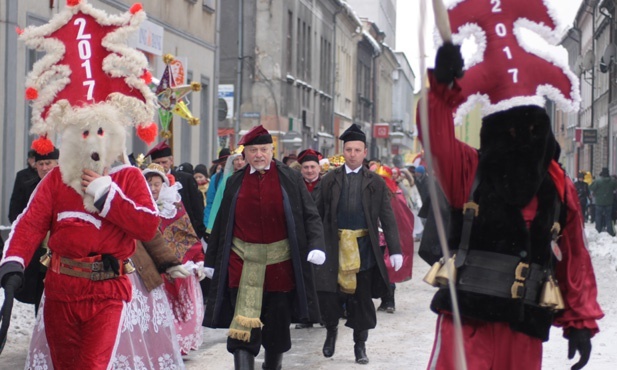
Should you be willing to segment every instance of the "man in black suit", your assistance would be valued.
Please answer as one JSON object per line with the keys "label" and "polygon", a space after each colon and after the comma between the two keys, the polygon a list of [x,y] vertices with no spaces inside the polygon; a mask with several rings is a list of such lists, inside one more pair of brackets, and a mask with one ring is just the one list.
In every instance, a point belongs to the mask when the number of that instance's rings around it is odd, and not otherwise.
{"label": "man in black suit", "polygon": [[[13,223],[26,208],[30,198],[39,183],[48,172],[58,165],[59,151],[55,149],[46,155],[42,155],[35,152],[33,153],[34,165],[34,176],[30,175],[31,170],[29,168],[19,171],[16,178],[10,201],[9,210],[9,221]],[[44,242],[36,252],[33,258],[24,271],[24,287],[16,292],[15,298],[21,302],[35,305],[35,316],[38,311],[39,304],[41,299],[44,287],[43,281],[45,277],[46,268],[38,262],[40,258],[46,253],[46,242]]]}
{"label": "man in black suit", "polygon": [[199,190],[196,182],[192,175],[181,171],[177,171],[173,166],[173,158],[172,151],[165,140],[151,149],[146,155],[151,157],[152,162],[161,165],[168,174],[172,174],[178,182],[183,186],[179,192],[181,196],[183,204],[189,216],[191,223],[199,238],[203,241],[206,233],[205,226],[203,222],[204,208],[203,201],[203,197]]}
{"label": "man in black suit", "polygon": [[27,167],[19,171],[16,175],[12,194],[10,199],[9,212],[9,218],[10,222],[13,222],[26,206],[30,195],[40,180],[36,167],[35,151],[31,149],[28,152]]}

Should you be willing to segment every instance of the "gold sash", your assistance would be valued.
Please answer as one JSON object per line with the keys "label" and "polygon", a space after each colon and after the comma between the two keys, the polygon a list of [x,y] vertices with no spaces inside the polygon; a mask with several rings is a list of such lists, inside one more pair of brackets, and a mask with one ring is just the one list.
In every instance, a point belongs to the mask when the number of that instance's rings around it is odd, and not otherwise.
{"label": "gold sash", "polygon": [[357,239],[369,235],[368,229],[351,230],[345,229],[339,229],[339,260],[338,283],[342,292],[349,294],[355,293],[357,284],[356,279],[356,273],[360,270],[361,263],[358,243]]}
{"label": "gold sash", "polygon": [[234,315],[228,335],[229,337],[247,342],[249,342],[252,328],[261,328],[263,324],[260,319],[263,297],[263,290],[266,270],[266,266],[282,262],[290,259],[290,254],[289,243],[287,239],[268,244],[248,243],[234,237],[232,243],[232,250],[244,260],[239,286]]}

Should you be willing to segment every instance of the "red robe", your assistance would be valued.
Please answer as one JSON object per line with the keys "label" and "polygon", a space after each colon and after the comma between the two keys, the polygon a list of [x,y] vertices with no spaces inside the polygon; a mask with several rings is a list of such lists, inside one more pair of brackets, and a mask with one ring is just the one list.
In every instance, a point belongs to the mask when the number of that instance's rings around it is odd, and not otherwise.
{"label": "red robe", "polygon": [[[384,260],[388,271],[388,275],[391,283],[400,283],[411,279],[412,275],[414,248],[414,239],[413,235],[414,223],[414,217],[408,206],[405,198],[399,189],[396,194],[390,200],[396,222],[399,232],[399,237],[403,259],[402,267],[396,272],[390,263],[388,247],[384,252]],[[385,239],[380,231],[380,245],[382,238],[385,245]]]}
{"label": "red robe", "polygon": [[[283,197],[279,177],[276,167],[273,162],[269,169],[262,175],[257,172],[250,174],[250,165],[245,168],[246,173],[243,179],[236,205],[233,235],[246,242],[253,243],[268,244],[288,238],[287,227],[283,205]],[[289,260],[267,266],[264,284],[264,291],[275,292],[287,292],[294,289],[295,283],[292,261]],[[235,288],[239,286],[242,270],[243,260],[232,250],[229,261],[229,287]]]}

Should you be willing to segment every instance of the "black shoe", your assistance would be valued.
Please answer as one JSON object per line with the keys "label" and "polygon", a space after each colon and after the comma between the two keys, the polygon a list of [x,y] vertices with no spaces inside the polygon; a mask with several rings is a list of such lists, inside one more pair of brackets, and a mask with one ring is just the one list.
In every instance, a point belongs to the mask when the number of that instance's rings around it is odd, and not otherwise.
{"label": "black shoe", "polygon": [[327,334],[323,347],[323,355],[327,358],[332,357],[335,352],[335,347],[337,336],[338,328],[336,327],[332,327],[334,328],[327,328]]}
{"label": "black shoe", "polygon": [[295,329],[302,329],[309,328],[313,328],[313,323],[299,323],[301,324],[296,324]]}
{"label": "black shoe", "polygon": [[239,349],[234,352],[234,360],[235,370],[254,370],[254,362],[255,358],[252,354],[245,350]]}
{"label": "black shoe", "polygon": [[388,305],[385,310],[386,312],[391,314],[395,312],[395,308],[394,305]]}
{"label": "black shoe", "polygon": [[369,360],[366,354],[365,342],[357,342],[354,346],[355,361],[359,364],[368,364]]}
{"label": "black shoe", "polygon": [[368,330],[364,330],[360,331],[354,330],[353,334],[354,344],[355,342],[354,348],[354,352],[356,360],[356,363],[361,364],[368,364],[369,360],[366,354],[365,344],[368,338]]}
{"label": "black shoe", "polygon": [[383,301],[377,309],[377,311],[379,311],[383,312],[387,311],[387,306]]}
{"label": "black shoe", "polygon": [[282,368],[282,364],[283,354],[281,353],[271,353],[267,351],[265,351],[265,360],[262,366],[262,369],[267,370],[281,370]]}

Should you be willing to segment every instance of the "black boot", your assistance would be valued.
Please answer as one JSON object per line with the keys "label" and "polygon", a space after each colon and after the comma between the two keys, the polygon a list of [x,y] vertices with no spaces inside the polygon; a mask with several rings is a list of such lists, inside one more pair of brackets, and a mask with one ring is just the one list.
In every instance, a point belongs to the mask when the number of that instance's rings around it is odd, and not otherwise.
{"label": "black boot", "polygon": [[262,369],[267,370],[281,370],[282,368],[282,364],[283,354],[281,353],[272,353],[268,351],[265,351],[265,360],[262,366]]}
{"label": "black boot", "polygon": [[369,360],[366,354],[365,344],[368,337],[368,330],[358,331],[354,331],[353,335],[355,344],[354,347],[354,351],[356,363],[363,364],[368,364]]}
{"label": "black boot", "polygon": [[252,354],[245,350],[239,349],[234,352],[234,360],[235,370],[254,370],[254,362],[255,358]]}
{"label": "black boot", "polygon": [[336,341],[337,337],[338,329],[335,325],[334,327],[327,327],[327,334],[323,347],[323,355],[328,358],[333,356],[335,349]]}

